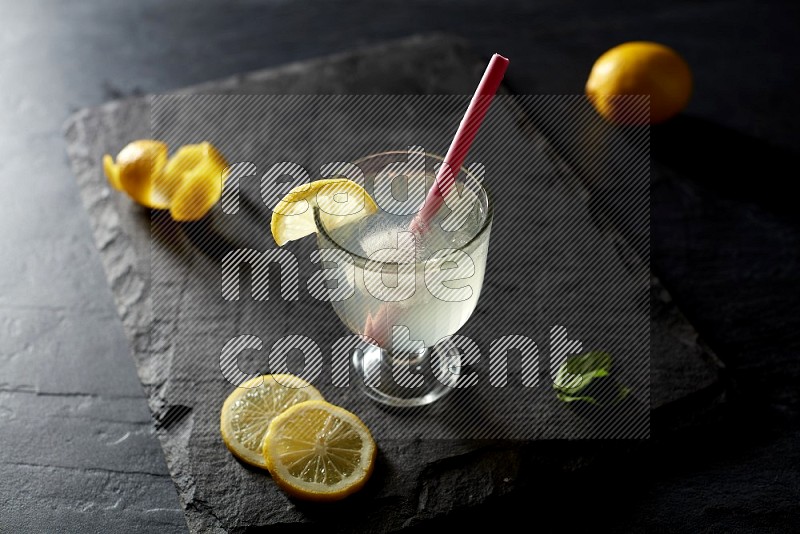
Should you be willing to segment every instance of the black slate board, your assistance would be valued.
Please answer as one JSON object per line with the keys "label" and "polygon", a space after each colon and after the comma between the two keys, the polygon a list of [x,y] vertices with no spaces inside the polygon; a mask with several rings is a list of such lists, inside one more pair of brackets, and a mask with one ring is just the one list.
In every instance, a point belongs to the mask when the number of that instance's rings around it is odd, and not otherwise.
{"label": "black slate board", "polygon": [[[164,367],[158,353],[158,336],[151,345],[151,310],[147,304],[150,290],[151,229],[149,217],[126,199],[109,191],[99,164],[102,153],[115,151],[131,139],[150,136],[150,109],[146,98],[112,103],[76,114],[67,125],[68,151],[91,219],[95,236],[125,328],[131,340],[139,374],[148,394],[156,423],[170,421],[159,433],[170,470],[180,493],[190,527],[197,530],[226,532],[273,524],[310,524],[328,519],[324,511],[288,500],[263,474],[246,469],[234,461],[222,446],[216,429],[208,426],[202,407],[179,403],[169,389],[180,381],[180,368]],[[341,530],[393,530],[510,492],[532,473],[521,461],[537,455],[551,465],[574,465],[577,450],[565,455],[534,444],[489,444],[472,441],[395,440],[380,442],[381,458],[370,490],[339,506],[350,519]],[[372,49],[246,75],[193,88],[188,92],[275,94],[363,93],[468,94],[484,63],[459,41],[443,37],[417,38]],[[719,366],[654,278],[651,287],[651,376],[650,403],[654,413],[680,411],[674,407],[688,405],[687,415],[719,398]],[[215,411],[217,400],[207,403]]]}

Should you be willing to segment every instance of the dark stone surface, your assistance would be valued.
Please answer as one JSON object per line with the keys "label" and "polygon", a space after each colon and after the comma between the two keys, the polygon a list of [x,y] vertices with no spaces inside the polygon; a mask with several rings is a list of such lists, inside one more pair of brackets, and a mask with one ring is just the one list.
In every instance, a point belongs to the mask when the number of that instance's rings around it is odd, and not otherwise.
{"label": "dark stone surface", "polygon": [[[322,510],[287,499],[264,474],[243,468],[230,456],[218,437],[217,409],[231,388],[219,371],[215,349],[219,336],[242,331],[283,335],[286,321],[302,322],[303,332],[313,339],[328,339],[340,330],[329,308],[311,299],[301,299],[293,313],[285,302],[286,313],[264,315],[262,306],[243,303],[233,309],[218,297],[218,262],[208,258],[160,216],[150,224],[148,214],[108,188],[99,163],[101,156],[132,139],[149,136],[150,108],[147,99],[134,99],[80,112],[68,123],[69,152],[91,220],[95,235],[156,421],[170,421],[158,432],[192,529],[237,531],[262,525],[318,524]],[[398,425],[367,399],[323,389],[325,396],[357,412],[377,433],[381,456],[377,473],[368,490],[335,509],[349,518],[336,529],[386,531],[417,524],[508,494],[529,483],[535,471],[527,462],[565,464],[552,473],[592,464],[603,451],[591,443],[554,456],[552,448],[533,442],[504,443],[447,441],[424,439],[379,439],[388,432],[376,425]],[[190,91],[269,94],[287,91],[300,94],[365,92],[468,93],[483,64],[462,41],[442,37],[415,39],[201,86]],[[718,401],[724,389],[719,382],[717,362],[654,278],[651,287],[651,389],[644,389],[648,367],[619,356],[617,364],[629,375],[625,382],[658,413],[668,411],[673,425]],[[529,235],[532,250],[549,250],[547,234],[574,217],[574,210],[590,211],[580,196],[545,186],[551,173],[556,181],[570,181],[562,162],[553,160],[539,134],[534,133],[515,150],[529,155],[538,165],[531,171],[542,185],[535,187],[543,206],[514,187],[534,179],[519,175],[517,181],[493,185],[507,215],[527,209],[537,214],[536,223],[544,237]],[[531,319],[491,297],[504,285],[525,284],[525,265],[501,271],[503,280],[487,275],[487,294],[475,314],[487,317],[464,330],[480,342],[504,326],[516,334]],[[514,425],[531,425],[540,436],[587,436],[584,417],[560,404],[546,388]],[[596,258],[613,248],[611,238],[598,231],[588,217],[570,230],[592,246],[567,262],[575,274],[582,270],[580,257],[590,258],[592,280],[603,264]],[[513,253],[511,228],[504,228],[501,213],[496,214],[493,254],[496,264],[507,266],[523,256]],[[524,167],[508,155],[502,162],[491,161],[479,143],[474,152],[502,177]],[[195,126],[191,133],[237,146],[244,142],[222,134],[224,125]],[[554,285],[533,300],[559,294],[546,262],[541,265],[537,284]],[[501,98],[484,138],[504,127],[503,112],[507,105]],[[590,323],[612,316],[608,293],[593,308],[604,311]],[[148,341],[151,319],[167,330],[162,338],[158,327],[152,346]],[[555,319],[558,308],[535,311],[558,325],[567,318]],[[184,107],[180,121],[194,121],[194,107]],[[156,264],[159,277],[152,276],[151,253],[160,259]],[[269,122],[267,106],[261,104],[262,122]],[[180,291],[180,299],[163,299],[171,291]],[[373,513],[351,514],[366,505]],[[525,224],[511,216],[506,218],[518,227]],[[483,401],[503,405],[490,388],[494,398]],[[207,276],[213,290],[202,291]],[[420,65],[422,58],[435,56],[435,60]],[[637,383],[635,368],[645,372]],[[573,320],[578,310],[565,310]],[[561,258],[556,250],[543,255]],[[229,321],[239,330],[225,330]],[[482,389],[469,394],[481,399]],[[428,110],[422,115],[436,124]],[[436,78],[436,85],[419,82]],[[301,279],[310,274],[301,266]],[[314,325],[333,325],[318,331]],[[389,143],[394,130],[385,134]]]}
{"label": "dark stone surface", "polygon": [[[436,0],[274,2],[198,0],[188,10],[183,0],[85,1],[32,0],[3,3],[4,30],[0,35],[0,196],[5,200],[0,215],[6,232],[0,243],[0,305],[3,315],[0,343],[0,381],[4,390],[0,418],[0,530],[7,532],[185,532],[185,523],[156,440],[152,436],[107,447],[124,449],[115,474],[97,473],[106,449],[95,447],[108,425],[100,405],[120,407],[114,422],[134,434],[149,417],[129,354],[72,174],[63,155],[62,123],[72,111],[124,96],[166,90],[423,31],[442,30],[462,35],[481,53],[503,52],[515,61],[508,80],[519,93],[579,94],[592,62],[602,50],[626,40],[646,38],[671,44],[686,56],[695,73],[695,92],[687,113],[720,128],[746,143],[724,157],[734,168],[701,176],[670,173],[653,190],[653,265],[667,288],[723,361],[739,386],[723,417],[700,432],[657,435],[642,455],[606,455],[603,468],[578,476],[547,476],[549,467],[531,462],[534,483],[518,496],[457,513],[436,525],[442,528],[497,528],[496,518],[520,517],[537,524],[551,518],[569,518],[541,531],[588,527],[616,531],[787,532],[797,525],[798,451],[798,363],[800,320],[796,254],[800,237],[797,222],[772,211],[776,200],[785,205],[792,196],[773,186],[793,183],[790,174],[775,172],[769,187],[759,187],[769,175],[734,165],[755,146],[773,145],[783,160],[795,161],[800,138],[796,97],[800,84],[796,60],[798,5],[791,0],[671,3],[496,0],[453,3]],[[40,412],[9,426],[13,407],[34,396],[44,412],[59,413],[63,396],[84,397],[83,425],[60,425],[57,466],[51,450],[30,445],[54,442],[53,417],[43,421]],[[688,132],[678,130],[674,136],[653,132],[654,156],[667,170]],[[26,449],[27,466],[4,462],[8,450]],[[159,476],[137,475],[144,463]],[[610,476],[616,483],[612,491],[603,484]],[[555,453],[571,446],[558,442]],[[738,196],[726,189],[736,182]]]}

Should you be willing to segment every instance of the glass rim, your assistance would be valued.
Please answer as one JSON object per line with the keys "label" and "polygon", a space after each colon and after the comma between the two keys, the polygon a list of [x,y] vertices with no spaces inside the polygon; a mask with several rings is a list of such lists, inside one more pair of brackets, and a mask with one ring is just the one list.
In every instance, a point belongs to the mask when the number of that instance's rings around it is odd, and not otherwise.
{"label": "glass rim", "polygon": [[[481,182],[475,180],[474,174],[469,172],[463,165],[460,169],[465,175],[471,177],[486,196],[487,206],[486,215],[478,231],[464,244],[456,248],[450,249],[461,251],[470,247],[482,237],[488,230],[493,219],[494,207],[493,197],[489,189]],[[315,226],[328,242],[334,244],[337,249],[345,252],[357,261],[365,265],[369,262],[380,264],[381,266],[389,264],[397,264],[397,262],[384,262],[367,258],[348,249],[330,235],[319,216],[320,210],[316,205],[313,209]],[[399,154],[408,154],[409,150],[393,150],[365,156],[353,162],[356,166],[361,162],[380,156]],[[444,162],[444,157],[436,154],[426,153],[425,156]],[[399,265],[417,265],[426,263],[429,259],[405,263]],[[448,258],[438,258],[446,262]]]}

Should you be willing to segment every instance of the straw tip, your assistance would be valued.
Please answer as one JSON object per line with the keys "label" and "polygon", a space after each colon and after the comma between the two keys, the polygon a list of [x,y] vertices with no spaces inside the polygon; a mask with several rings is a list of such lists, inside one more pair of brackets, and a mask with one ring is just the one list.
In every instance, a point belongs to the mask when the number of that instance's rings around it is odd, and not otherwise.
{"label": "straw tip", "polygon": [[507,65],[509,62],[508,58],[505,57],[500,54],[496,53],[492,55],[492,60],[502,62],[502,63]]}

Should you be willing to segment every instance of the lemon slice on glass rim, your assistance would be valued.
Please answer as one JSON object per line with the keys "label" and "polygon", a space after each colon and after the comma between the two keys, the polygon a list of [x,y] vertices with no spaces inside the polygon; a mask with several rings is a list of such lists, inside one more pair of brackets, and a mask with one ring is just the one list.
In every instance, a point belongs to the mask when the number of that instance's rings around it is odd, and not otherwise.
{"label": "lemon slice on glass rim", "polygon": [[369,478],[373,470],[377,447],[368,429],[360,419],[349,411],[321,400],[314,400],[296,404],[273,419],[263,442],[263,453],[268,470],[279,487],[293,497],[316,501],[335,501],[346,497],[362,488]]}
{"label": "lemon slice on glass rim", "polygon": [[378,208],[375,202],[365,190],[356,182],[343,178],[333,178],[320,180],[298,186],[288,193],[274,208],[271,221],[271,232],[277,245],[282,246],[288,242],[316,233],[316,227],[314,219],[314,207],[320,207],[327,228],[332,229],[355,222],[368,215],[376,213]]}
{"label": "lemon slice on glass rim", "polygon": [[220,425],[222,439],[229,450],[241,461],[262,468],[267,468],[262,452],[262,441],[272,420],[278,415],[292,406],[305,401],[324,399],[319,391],[303,380],[293,375],[280,374],[258,376],[245,382],[235,389],[226,399],[221,410]]}

